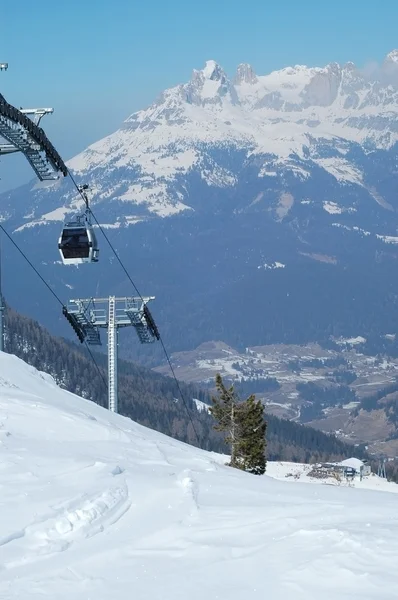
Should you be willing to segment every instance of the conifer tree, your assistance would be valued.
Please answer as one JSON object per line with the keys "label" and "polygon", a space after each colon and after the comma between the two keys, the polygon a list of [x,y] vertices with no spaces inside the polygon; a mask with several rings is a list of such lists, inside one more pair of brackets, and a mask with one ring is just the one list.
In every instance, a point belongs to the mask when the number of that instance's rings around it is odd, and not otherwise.
{"label": "conifer tree", "polygon": [[264,418],[264,408],[261,402],[255,400],[255,396],[251,395],[246,401],[242,402],[237,395],[233,386],[227,389],[223,382],[221,375],[217,373],[216,380],[216,387],[219,395],[212,398],[213,406],[209,409],[216,421],[214,428],[218,431],[228,432],[225,441],[230,447],[231,457],[230,466],[242,469],[255,474],[264,474],[266,467],[266,460],[265,455],[266,443],[265,439],[266,425]]}
{"label": "conifer tree", "polygon": [[266,434],[267,424],[264,418],[264,407],[261,401],[256,401],[255,395],[251,395],[243,404],[243,409],[240,414],[239,433],[239,440],[237,446],[237,453],[243,469],[253,474],[262,475],[266,469]]}
{"label": "conifer tree", "polygon": [[224,441],[230,448],[231,459],[229,465],[235,467],[240,467],[236,450],[239,440],[239,417],[242,407],[232,385],[228,390],[223,382],[221,375],[217,374],[215,380],[218,396],[212,398],[213,406],[209,409],[216,422],[214,429],[218,431],[227,433]]}

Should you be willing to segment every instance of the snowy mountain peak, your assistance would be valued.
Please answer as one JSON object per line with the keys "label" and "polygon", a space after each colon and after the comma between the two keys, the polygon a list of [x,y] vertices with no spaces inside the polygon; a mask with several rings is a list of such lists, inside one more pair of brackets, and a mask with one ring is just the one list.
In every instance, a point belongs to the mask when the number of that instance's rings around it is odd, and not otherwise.
{"label": "snowy mountain peak", "polygon": [[348,61],[348,62],[344,64],[343,69],[345,71],[356,71],[357,69],[357,68],[354,62]]}
{"label": "snowy mountain peak", "polygon": [[192,75],[190,83],[199,87],[203,87],[205,81],[210,81],[217,82],[221,85],[224,85],[229,82],[227,76],[222,68],[213,60],[207,60],[203,69],[199,70],[194,69]]}
{"label": "snowy mountain peak", "polygon": [[213,60],[207,60],[205,66],[201,72],[206,80],[207,79],[217,81],[221,81],[226,79],[226,75],[220,66]]}
{"label": "snowy mountain peak", "polygon": [[385,60],[386,61],[396,63],[398,66],[398,49],[395,49],[386,55]]}
{"label": "snowy mountain peak", "polygon": [[251,65],[246,63],[242,63],[238,65],[237,70],[234,81],[235,85],[239,85],[244,82],[245,83],[252,84],[257,83],[258,79]]}
{"label": "snowy mountain peak", "polygon": [[330,62],[325,68],[326,71],[338,74],[339,73],[341,73],[342,68],[340,64],[336,62]]}
{"label": "snowy mountain peak", "polygon": [[336,100],[339,90],[342,74],[340,65],[336,63],[329,63],[324,70],[317,71],[314,75],[304,91],[303,96],[306,101],[311,105],[316,106],[329,106]]}
{"label": "snowy mountain peak", "polygon": [[182,98],[190,104],[195,104],[201,106],[209,105],[218,106],[222,106],[225,102],[235,104],[238,102],[236,92],[223,69],[213,60],[208,60],[202,70],[194,70],[191,80],[188,84],[182,86],[183,93]]}

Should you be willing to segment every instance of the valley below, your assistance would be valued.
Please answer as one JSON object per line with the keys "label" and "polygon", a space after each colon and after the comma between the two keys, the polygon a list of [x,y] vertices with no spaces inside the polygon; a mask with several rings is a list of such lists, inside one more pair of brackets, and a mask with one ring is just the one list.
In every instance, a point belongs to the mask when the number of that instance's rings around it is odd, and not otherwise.
{"label": "valley below", "polygon": [[[183,381],[206,387],[211,394],[214,390],[215,374],[220,373],[226,382],[233,384],[242,398],[253,393],[265,403],[267,413],[315,427],[354,444],[365,445],[372,454],[381,454],[392,458],[398,456],[398,424],[394,409],[398,396],[398,358],[362,353],[361,346],[367,341],[362,337],[342,338],[332,341],[329,349],[315,342],[301,345],[289,344],[274,344],[250,347],[238,350],[220,341],[205,342],[191,351],[177,352],[172,355],[176,376]],[[153,368],[160,373],[167,374],[167,369],[164,365]]]}

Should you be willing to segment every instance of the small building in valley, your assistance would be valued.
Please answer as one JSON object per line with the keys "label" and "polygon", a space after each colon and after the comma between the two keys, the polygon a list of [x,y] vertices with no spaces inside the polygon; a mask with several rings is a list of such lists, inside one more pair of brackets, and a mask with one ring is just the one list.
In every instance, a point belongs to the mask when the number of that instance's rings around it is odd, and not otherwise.
{"label": "small building in valley", "polygon": [[341,466],[344,474],[352,473],[360,476],[360,478],[371,475],[371,468],[367,461],[363,461],[357,458],[352,457],[342,461],[337,465]]}
{"label": "small building in valley", "polygon": [[317,465],[311,472],[311,476],[317,478],[326,479],[332,476],[338,477],[343,477],[348,480],[352,480],[356,477],[362,478],[371,474],[371,466],[365,461],[352,457],[353,458],[346,459],[338,463],[322,463]]}

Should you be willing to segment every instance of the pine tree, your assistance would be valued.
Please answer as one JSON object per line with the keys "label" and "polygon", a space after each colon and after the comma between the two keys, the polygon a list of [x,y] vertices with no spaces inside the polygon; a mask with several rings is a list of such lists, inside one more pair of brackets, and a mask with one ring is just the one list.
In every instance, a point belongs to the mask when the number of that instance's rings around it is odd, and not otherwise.
{"label": "pine tree", "polygon": [[235,392],[232,385],[228,390],[223,382],[221,375],[217,373],[216,378],[216,387],[218,392],[218,396],[212,398],[213,406],[209,409],[216,422],[214,429],[221,432],[228,432],[224,440],[230,448],[231,459],[229,465],[241,469],[238,459],[236,449],[239,442],[239,430],[240,414],[242,411],[242,407],[238,397]]}
{"label": "pine tree", "polygon": [[232,385],[228,390],[222,380],[221,375],[217,374],[216,379],[217,397],[212,397],[213,406],[209,409],[216,421],[214,428],[218,431],[228,432],[225,441],[231,448],[231,457],[230,466],[242,469],[255,474],[264,474],[266,467],[266,460],[265,456],[266,442],[265,438],[266,426],[264,419],[264,408],[261,402],[255,400],[255,396],[251,395],[246,401],[241,402]]}
{"label": "pine tree", "polygon": [[239,439],[236,450],[238,459],[243,469],[251,473],[258,475],[264,474],[266,467],[266,434],[267,424],[264,418],[264,407],[261,401],[256,401],[255,396],[251,395],[243,404],[243,409],[239,415]]}

